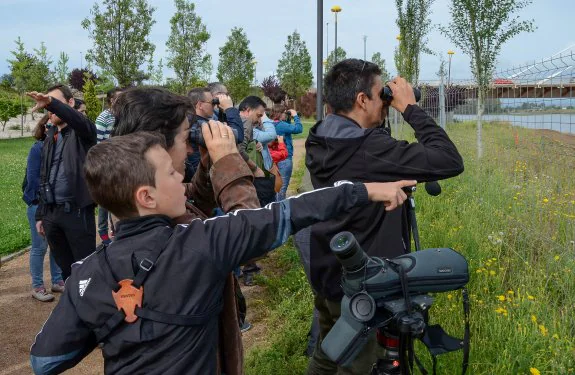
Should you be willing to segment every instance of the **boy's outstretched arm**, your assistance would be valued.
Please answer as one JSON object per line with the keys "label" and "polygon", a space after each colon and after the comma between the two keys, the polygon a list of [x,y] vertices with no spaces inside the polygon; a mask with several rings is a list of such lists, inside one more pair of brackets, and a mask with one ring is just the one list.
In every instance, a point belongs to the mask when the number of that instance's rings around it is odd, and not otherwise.
{"label": "boy's outstretched arm", "polygon": [[229,272],[238,265],[248,260],[262,255],[286,242],[290,235],[313,224],[335,218],[350,211],[351,209],[365,205],[371,201],[385,202],[388,211],[403,203],[407,196],[400,189],[406,186],[415,185],[416,181],[401,181],[389,183],[371,183],[367,184],[344,181],[336,183],[334,187],[329,187],[312,191],[278,202],[272,203],[261,209],[238,210],[226,215],[202,221],[198,219],[191,222],[187,228],[179,227],[179,234],[185,242],[182,251],[189,254],[189,248],[200,248],[211,258],[214,265],[224,274]]}
{"label": "boy's outstretched arm", "polygon": [[72,301],[72,293],[78,293],[77,289],[78,281],[72,276],[66,281],[66,289],[59,302],[36,337],[31,349],[30,360],[33,371],[35,375],[59,374],[75,366],[96,347],[97,343],[93,332],[81,320]]}

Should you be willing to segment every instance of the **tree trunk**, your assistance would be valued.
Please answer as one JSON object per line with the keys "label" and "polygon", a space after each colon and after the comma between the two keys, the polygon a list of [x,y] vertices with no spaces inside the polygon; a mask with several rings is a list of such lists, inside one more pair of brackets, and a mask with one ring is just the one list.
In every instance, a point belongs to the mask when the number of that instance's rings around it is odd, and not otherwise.
{"label": "tree trunk", "polygon": [[478,89],[477,112],[477,159],[481,159],[483,154],[482,139],[482,116],[484,112],[484,100],[485,92],[480,86]]}

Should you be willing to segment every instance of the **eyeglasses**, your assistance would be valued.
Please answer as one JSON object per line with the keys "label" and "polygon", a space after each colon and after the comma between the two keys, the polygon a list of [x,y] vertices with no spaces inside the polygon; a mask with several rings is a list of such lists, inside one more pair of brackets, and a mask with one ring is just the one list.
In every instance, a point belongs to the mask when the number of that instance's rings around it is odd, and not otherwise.
{"label": "eyeglasses", "polygon": [[367,61],[364,60],[363,63],[362,68],[359,75],[358,79],[355,86],[355,90],[356,92],[358,91],[358,87],[361,79],[362,79],[362,75],[366,65]]}

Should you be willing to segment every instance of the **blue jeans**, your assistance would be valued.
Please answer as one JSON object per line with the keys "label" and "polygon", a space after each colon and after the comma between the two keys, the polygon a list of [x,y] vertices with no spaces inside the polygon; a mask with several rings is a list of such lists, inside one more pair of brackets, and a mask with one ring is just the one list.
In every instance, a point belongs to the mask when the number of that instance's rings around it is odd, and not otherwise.
{"label": "blue jeans", "polygon": [[[47,244],[45,238],[40,235],[39,234],[36,229],[36,224],[35,215],[38,205],[32,205],[27,208],[27,215],[29,223],[31,235],[30,266],[30,270],[32,281],[32,287],[35,288],[43,287],[44,284],[43,279],[43,267],[44,257],[47,250]],[[52,280],[52,284],[56,284],[62,280],[62,271],[56,263],[51,250],[49,255],[50,263],[50,271]]]}
{"label": "blue jeans", "polygon": [[101,206],[99,206],[98,211],[98,231],[99,235],[102,239],[103,240],[109,240],[107,236],[109,235],[109,213],[106,209]]}
{"label": "blue jeans", "polygon": [[288,158],[284,160],[277,163],[280,174],[282,178],[283,182],[280,192],[277,193],[276,198],[277,201],[284,200],[286,197],[287,190],[291,178],[293,167],[293,162],[291,158]]}

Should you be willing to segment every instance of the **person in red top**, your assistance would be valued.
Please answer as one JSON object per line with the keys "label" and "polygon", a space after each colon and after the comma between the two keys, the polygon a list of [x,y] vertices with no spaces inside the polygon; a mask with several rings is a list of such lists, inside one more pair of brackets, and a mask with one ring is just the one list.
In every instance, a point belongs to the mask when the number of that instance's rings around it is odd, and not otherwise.
{"label": "person in red top", "polygon": [[288,152],[283,136],[278,136],[277,139],[272,142],[268,145],[269,150],[274,163],[276,164],[284,160],[288,157]]}

